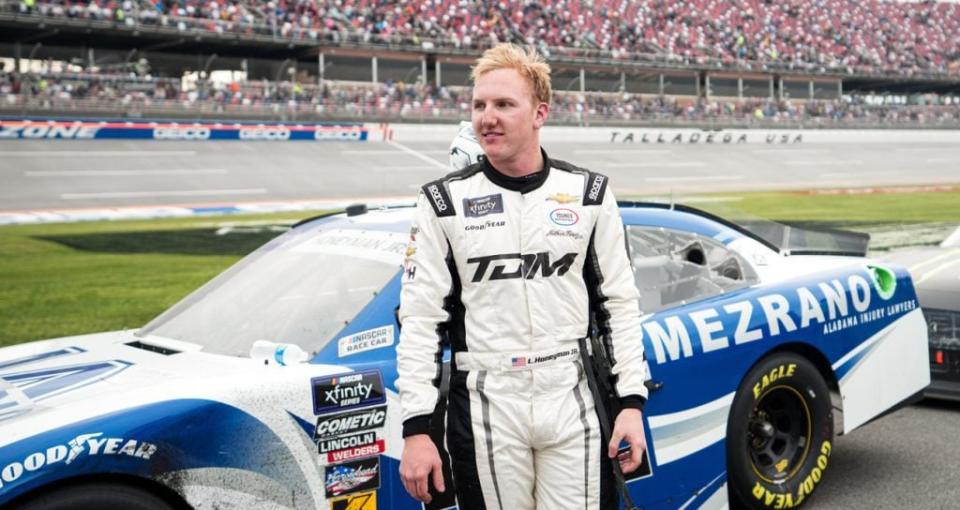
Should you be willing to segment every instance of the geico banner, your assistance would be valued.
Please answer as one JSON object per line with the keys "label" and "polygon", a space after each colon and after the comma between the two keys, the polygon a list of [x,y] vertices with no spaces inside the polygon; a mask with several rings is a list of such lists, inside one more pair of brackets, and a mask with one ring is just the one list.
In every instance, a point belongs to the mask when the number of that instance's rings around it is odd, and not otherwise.
{"label": "geico banner", "polygon": [[198,141],[215,140],[271,141],[367,141],[369,129],[359,124],[285,124],[193,123],[109,121],[19,120],[0,120],[0,139],[125,139]]}

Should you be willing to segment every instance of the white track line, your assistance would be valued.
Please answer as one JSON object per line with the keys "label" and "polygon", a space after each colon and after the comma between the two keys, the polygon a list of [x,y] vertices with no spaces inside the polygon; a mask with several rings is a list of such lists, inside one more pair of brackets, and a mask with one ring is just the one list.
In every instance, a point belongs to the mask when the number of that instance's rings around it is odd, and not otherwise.
{"label": "white track line", "polygon": [[836,166],[859,165],[864,165],[864,160],[786,160],[782,163],[788,166]]}
{"label": "white track line", "polygon": [[381,149],[379,150],[344,150],[340,151],[340,154],[346,156],[351,156],[368,155],[372,156],[391,155],[395,155],[400,154],[404,151],[399,150],[389,149],[385,150]]}
{"label": "white track line", "polygon": [[649,182],[674,182],[697,181],[728,181],[745,179],[743,175],[728,175],[712,176],[708,175],[706,176],[686,176],[664,177],[652,177],[644,179]]}
{"label": "white track line", "polygon": [[573,153],[582,154],[658,154],[671,154],[674,152],[670,150],[652,149],[575,149]]}
{"label": "white track line", "polygon": [[68,193],[60,195],[61,199],[66,200],[100,199],[103,198],[138,198],[161,197],[194,196],[246,195],[266,194],[268,190],[260,188],[255,189],[234,189],[200,190],[162,191],[141,191],[119,192],[83,193]]}
{"label": "white track line", "polygon": [[388,144],[419,159],[444,170],[449,170],[448,165],[440,162],[417,151],[394,141],[387,141]]}
{"label": "white track line", "polygon": [[24,172],[24,176],[29,177],[77,177],[100,176],[139,176],[162,175],[197,175],[226,174],[229,172],[225,169],[156,169],[152,170],[78,170],[28,171]]}
{"label": "white track line", "polygon": [[593,166],[599,167],[622,168],[669,168],[692,167],[705,167],[707,163],[701,162],[635,162],[631,163],[600,163]]}
{"label": "white track line", "polygon": [[755,154],[775,154],[800,153],[806,154],[817,153],[825,153],[830,151],[826,149],[789,149],[786,148],[782,149],[758,149],[750,151]]}
{"label": "white track line", "polygon": [[12,156],[33,157],[43,158],[46,157],[89,157],[112,156],[128,156],[132,157],[151,156],[195,156],[197,151],[178,151],[174,150],[166,151],[135,151],[131,150],[129,151],[6,151],[2,153],[4,157]]}
{"label": "white track line", "polygon": [[392,166],[382,167],[378,166],[371,169],[376,173],[384,173],[407,172],[423,172],[427,171],[432,172],[433,170],[426,165],[411,165],[407,166]]}

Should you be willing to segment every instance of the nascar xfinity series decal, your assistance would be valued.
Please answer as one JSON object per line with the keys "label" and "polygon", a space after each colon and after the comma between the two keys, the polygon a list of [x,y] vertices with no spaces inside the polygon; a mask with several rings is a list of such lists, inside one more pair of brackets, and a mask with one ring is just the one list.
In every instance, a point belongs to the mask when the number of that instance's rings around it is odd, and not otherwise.
{"label": "nascar xfinity series decal", "polygon": [[358,461],[327,467],[325,473],[325,485],[327,499],[351,493],[377,489],[380,485],[380,465],[378,457],[371,459]]}
{"label": "nascar xfinity series decal", "polygon": [[314,378],[311,380],[314,406],[314,414],[319,415],[326,413],[365,405],[386,403],[386,399],[382,380],[379,370],[373,370]]}
{"label": "nascar xfinity series decal", "polygon": [[133,439],[113,437],[104,437],[102,432],[80,434],[65,444],[55,445],[50,447],[43,451],[37,451],[27,456],[21,461],[15,461],[4,466],[0,472],[0,490],[7,484],[15,482],[26,472],[33,472],[61,462],[68,465],[80,458],[107,455],[114,455],[127,456],[147,460],[156,453],[158,447],[154,444]]}

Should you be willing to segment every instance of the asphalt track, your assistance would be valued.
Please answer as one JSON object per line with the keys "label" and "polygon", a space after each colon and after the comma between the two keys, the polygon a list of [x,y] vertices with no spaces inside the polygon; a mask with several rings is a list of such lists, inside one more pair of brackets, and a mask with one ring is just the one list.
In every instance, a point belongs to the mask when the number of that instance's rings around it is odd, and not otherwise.
{"label": "asphalt track", "polygon": [[[298,200],[413,198],[417,186],[447,172],[447,143],[327,142],[30,141],[0,140],[0,211]],[[571,143],[545,147],[550,155],[609,175],[619,197],[734,191],[883,186],[960,184],[960,147],[947,144],[756,144],[726,145]]]}
{"label": "asphalt track", "polygon": [[[0,141],[0,211],[297,200],[374,200],[378,198],[411,198],[419,185],[446,173],[447,145],[436,143],[244,142]],[[551,155],[609,175],[620,197],[732,191],[960,184],[960,147],[942,144],[683,145],[597,144],[576,143],[546,148]],[[960,479],[954,466],[960,455],[960,404],[927,402],[898,411],[845,436],[838,437],[827,475],[806,509],[943,509],[960,507]]]}

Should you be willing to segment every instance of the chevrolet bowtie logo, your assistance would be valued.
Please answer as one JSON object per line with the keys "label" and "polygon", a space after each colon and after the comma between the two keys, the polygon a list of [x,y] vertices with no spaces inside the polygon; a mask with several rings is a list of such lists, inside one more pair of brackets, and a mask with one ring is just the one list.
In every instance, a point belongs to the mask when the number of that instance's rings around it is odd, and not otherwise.
{"label": "chevrolet bowtie logo", "polygon": [[558,193],[553,195],[548,196],[546,200],[550,201],[554,201],[560,204],[565,204],[574,202],[580,200],[580,197],[564,193]]}

